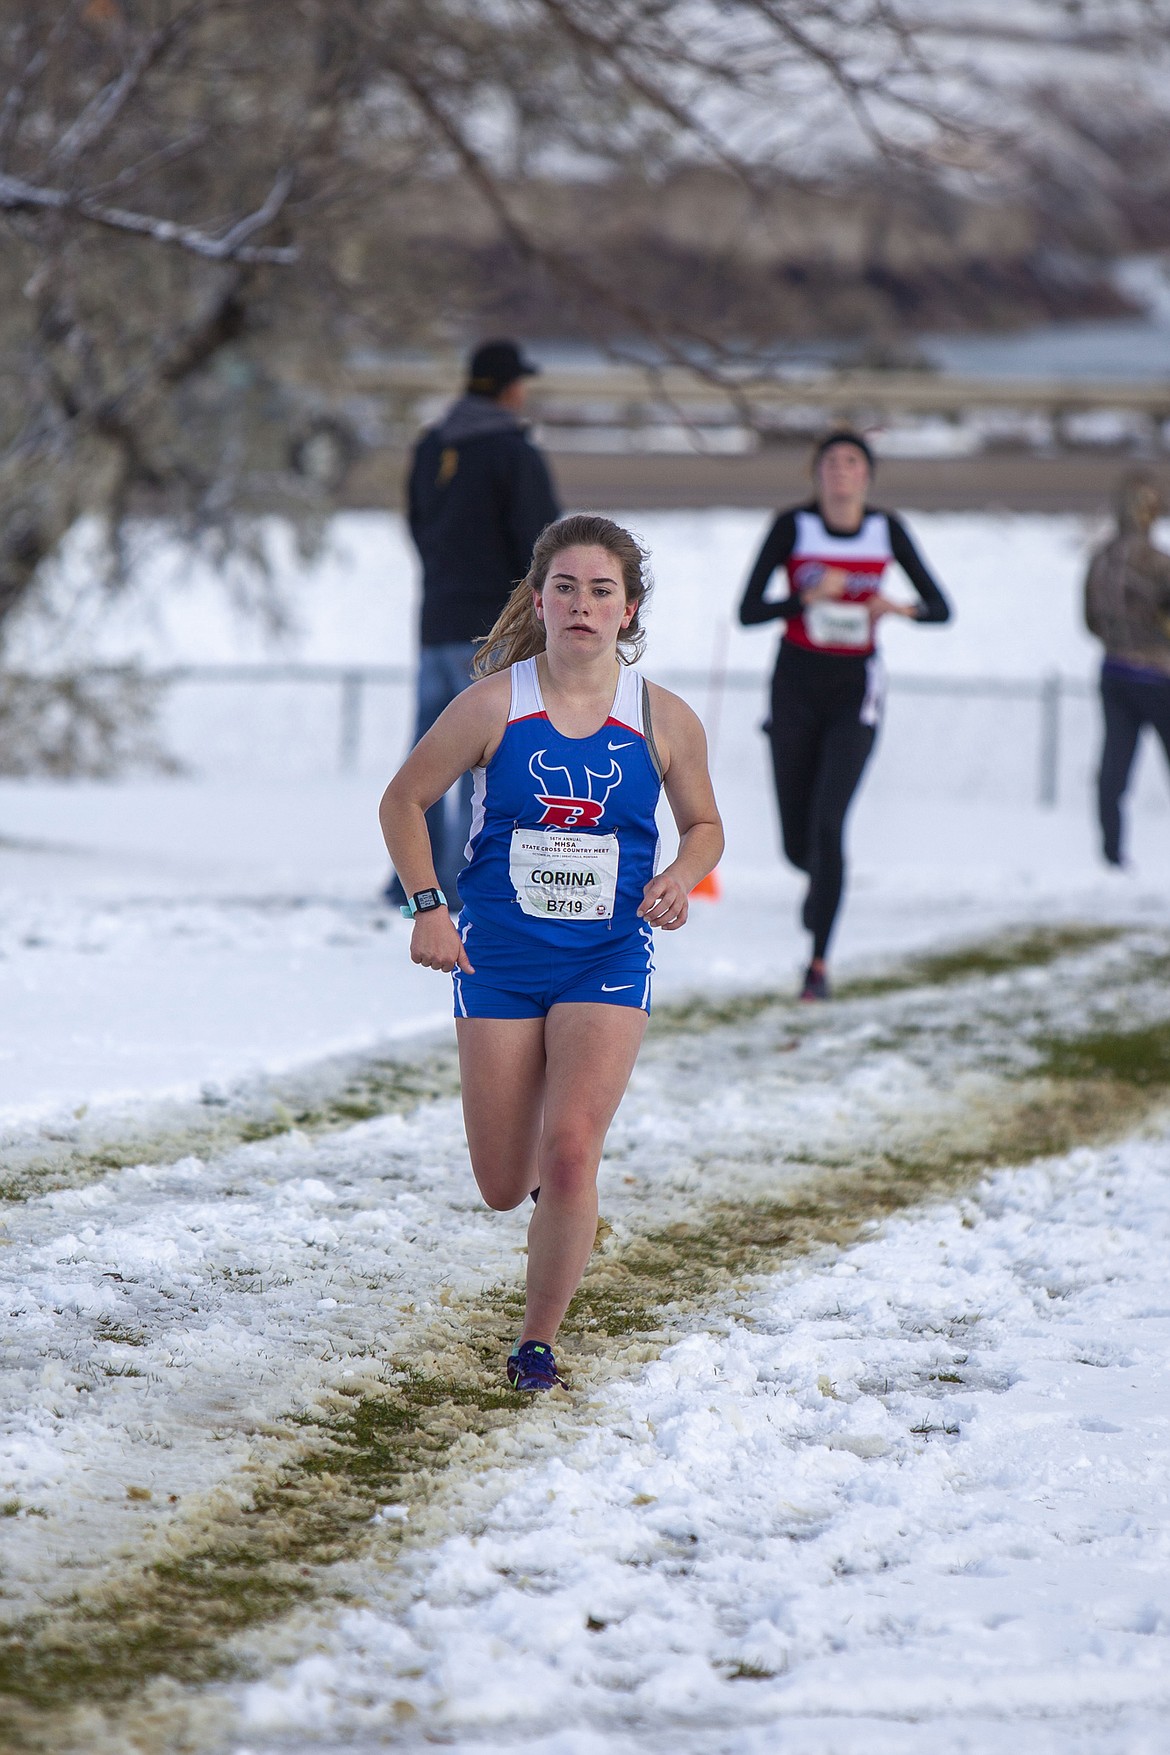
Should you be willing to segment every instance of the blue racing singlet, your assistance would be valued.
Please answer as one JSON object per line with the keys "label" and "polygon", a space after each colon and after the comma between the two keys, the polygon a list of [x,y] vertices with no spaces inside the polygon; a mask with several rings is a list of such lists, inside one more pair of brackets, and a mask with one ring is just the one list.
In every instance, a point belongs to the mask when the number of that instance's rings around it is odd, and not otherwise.
{"label": "blue racing singlet", "polygon": [[578,950],[608,947],[623,936],[646,931],[636,912],[655,867],[658,845],[656,814],[661,788],[661,769],[652,736],[645,683],[638,670],[622,665],[611,713],[596,734],[578,739],[561,734],[550,722],[540,691],[535,658],[512,665],[509,719],[501,743],[486,766],[474,771],[473,818],[465,868],[458,881],[464,910],[460,922]]}

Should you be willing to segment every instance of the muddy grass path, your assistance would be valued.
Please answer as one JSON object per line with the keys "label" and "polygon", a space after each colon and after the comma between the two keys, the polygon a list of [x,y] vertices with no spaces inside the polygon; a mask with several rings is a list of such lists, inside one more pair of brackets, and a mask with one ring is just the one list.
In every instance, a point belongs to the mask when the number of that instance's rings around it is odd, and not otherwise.
{"label": "muddy grass path", "polygon": [[[195,1711],[201,1686],[254,1668],[247,1636],[300,1606],[345,1599],[347,1564],[377,1546],[386,1565],[403,1544],[425,1545],[461,1522],[461,1487],[590,1419],[590,1395],[728,1309],[753,1279],[818,1251],[836,1252],[898,1210],[955,1193],[990,1167],[1020,1164],[1158,1124],[1170,1081],[1170,940],[1158,932],[1067,927],[1020,934],[899,965],[815,1009],[760,993],[660,1010],[610,1142],[597,1251],[562,1335],[572,1387],[533,1409],[500,1390],[500,1364],[519,1318],[524,1220],[487,1219],[468,1190],[450,1053],[318,1068],[284,1093],[239,1090],[203,1114],[143,1117],[124,1138],[77,1135],[40,1161],[35,1140],[21,1141],[0,1266],[30,1301],[5,1418],[37,1434],[54,1459],[58,1492],[0,1505],[0,1748],[18,1750],[207,1748],[213,1729]],[[175,1156],[144,1170],[136,1148],[152,1139]]]}

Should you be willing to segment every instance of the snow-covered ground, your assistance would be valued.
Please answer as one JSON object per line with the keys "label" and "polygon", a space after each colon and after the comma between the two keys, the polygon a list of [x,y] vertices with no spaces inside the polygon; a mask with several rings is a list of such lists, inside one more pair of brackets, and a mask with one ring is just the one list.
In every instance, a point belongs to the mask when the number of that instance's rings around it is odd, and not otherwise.
{"label": "snow-covered ground", "polygon": [[544,1455],[480,1488],[470,1523],[405,1565],[406,1579],[365,1573],[366,1600],[339,1613],[299,1660],[238,1693],[237,1751],[374,1750],[388,1732],[395,1747],[538,1755],[631,1755],[671,1750],[738,1755],[901,1755],[1030,1747],[1048,1753],[1163,1750],[1170,1716],[1170,1312],[1164,1268],[1170,1197],[1166,1136],[990,1178],[973,1197],[887,1226],[880,1238],[756,1288],[745,1309],[676,1344],[659,1360],[567,1417],[548,1415]]}
{"label": "snow-covered ground", "polygon": [[[653,1334],[569,1345],[574,1390],[453,1455],[447,1492],[412,1508],[410,1492],[372,1510],[368,1541],[323,1585],[325,1601],[236,1643],[254,1682],[180,1691],[160,1686],[106,1730],[92,1715],[57,1748],[252,1751],[449,1747],[582,1755],[600,1751],[797,1751],[1004,1750],[1025,1725],[1041,1750],[1152,1751],[1169,1712],[1165,1523],[1170,1487],[1165,1250],[1170,1233],[1170,1133],[1154,1110],[1140,1137],[986,1177],[956,1200],[884,1222],[847,1250],[830,1250],[706,1300],[678,1295]],[[472,1192],[453,1095],[334,1134],[294,1127],[267,1141],[84,1177],[7,1210],[6,1376],[4,1589],[10,1617],[74,1595],[101,1602],[142,1564],[247,1539],[247,1506],[301,1439],[289,1418],[349,1389],[393,1396],[395,1368],[457,1369],[479,1305],[521,1272],[525,1213],[486,1217]],[[1017,1083],[1053,1032],[1166,1021],[1166,918],[1042,966],[843,1001],[831,1012],[782,1005],[739,1023],[652,1036],[615,1127],[602,1190],[610,1253],[707,1212],[712,1201],[776,1199],[869,1160],[977,1152],[1040,1088]],[[412,1512],[422,1520],[413,1546],[396,1543]]]}
{"label": "snow-covered ground", "polygon": [[[570,1397],[526,1414],[465,1455],[405,1549],[387,1547],[390,1511],[341,1570],[350,1606],[325,1601],[243,1641],[256,1681],[152,1696],[148,1706],[61,1730],[58,1748],[269,1752],[428,1746],[582,1755],[600,1751],[992,1751],[1029,1737],[1038,1751],[1160,1751],[1170,1730],[1166,1249],[1170,1136],[1153,1108],[1139,1137],[995,1173],[954,1200],[889,1220],[862,1240],[677,1308],[651,1340],[581,1350]],[[471,1188],[450,1064],[445,983],[408,965],[405,926],[378,902],[377,792],[397,752],[390,739],[341,780],[291,748],[287,773],[258,760],[174,781],[0,785],[0,1150],[6,1183],[30,1195],[1,1209],[4,1405],[0,1431],[0,1606],[6,1619],[128,1580],[142,1560],[181,1554],[216,1517],[229,1521],[301,1438],[288,1416],[325,1406],[339,1386],[371,1387],[416,1347],[454,1347],[481,1298],[519,1278],[525,1215],[484,1215]],[[602,1198],[615,1249],[725,1198],[771,1196],[832,1166],[980,1142],[1013,1111],[1036,1033],[1164,1020],[1170,828],[1161,763],[1147,753],[1133,811],[1136,874],[1107,874],[1097,862],[1088,795],[1092,718],[1070,742],[1058,807],[1034,804],[1035,708],[1007,705],[975,724],[956,703],[899,694],[853,820],[851,890],[835,958],[842,977],[921,949],[1029,925],[1118,925],[1122,939],[1016,972],[682,1033],[653,1033],[615,1129]],[[892,629],[891,670],[1089,677],[1093,656],[1075,615],[1088,528],[1073,519],[911,519],[960,608],[953,630]],[[720,902],[697,904],[686,931],[659,939],[657,999],[791,989],[800,958],[799,883],[778,865],[755,692],[723,699],[715,765],[730,837]],[[652,543],[660,588],[648,668],[704,671],[762,520],[723,513],[634,519]],[[410,578],[401,552],[383,605],[374,560],[390,552],[387,519],[346,528],[366,561],[301,578],[299,659],[400,659]],[[155,661],[256,655],[195,580],[175,611],[129,595],[104,650]],[[397,1054],[423,1067],[423,1095],[347,1129],[325,1100]],[[765,674],[772,641],[733,631],[728,660]]]}

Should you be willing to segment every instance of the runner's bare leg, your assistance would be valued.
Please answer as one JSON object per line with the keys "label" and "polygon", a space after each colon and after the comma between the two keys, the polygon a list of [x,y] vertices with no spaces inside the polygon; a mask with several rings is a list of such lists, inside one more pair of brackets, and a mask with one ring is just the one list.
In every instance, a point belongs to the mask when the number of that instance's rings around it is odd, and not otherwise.
{"label": "runner's bare leg", "polygon": [[595,1003],[554,1005],[547,1016],[545,1110],[538,1157],[541,1197],[530,1222],[526,1314],[521,1339],[553,1340],[586,1267],[595,1241],[597,1222],[597,1175],[607,1131],[626,1089],[646,1029],[647,1015],[641,1010]]}
{"label": "runner's bare leg", "polygon": [[511,1210],[523,1201],[539,1182],[538,1153],[545,1098],[546,1051],[545,1047],[546,1017],[528,1019],[456,1018],[456,1031],[459,1050],[463,1115],[473,1171],[484,1201],[495,1210]]}
{"label": "runner's bare leg", "polygon": [[488,1204],[502,1210],[516,1207],[537,1184],[542,1196],[530,1222],[526,1312],[522,1338],[552,1341],[588,1262],[596,1236],[597,1208],[596,1178],[606,1134],[626,1088],[646,1028],[647,1015],[639,1009],[585,1003],[555,1005],[544,1020],[457,1019],[467,1136],[477,1182]]}

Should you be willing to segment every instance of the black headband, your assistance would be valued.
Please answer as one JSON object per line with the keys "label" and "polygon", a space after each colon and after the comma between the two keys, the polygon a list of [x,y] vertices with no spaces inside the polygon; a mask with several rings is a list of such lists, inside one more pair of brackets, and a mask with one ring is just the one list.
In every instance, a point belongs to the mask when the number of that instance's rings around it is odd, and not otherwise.
{"label": "black headband", "polygon": [[851,430],[844,429],[830,432],[817,444],[814,453],[814,469],[829,448],[839,444],[849,444],[859,450],[864,456],[871,471],[876,467],[873,452],[864,437]]}

